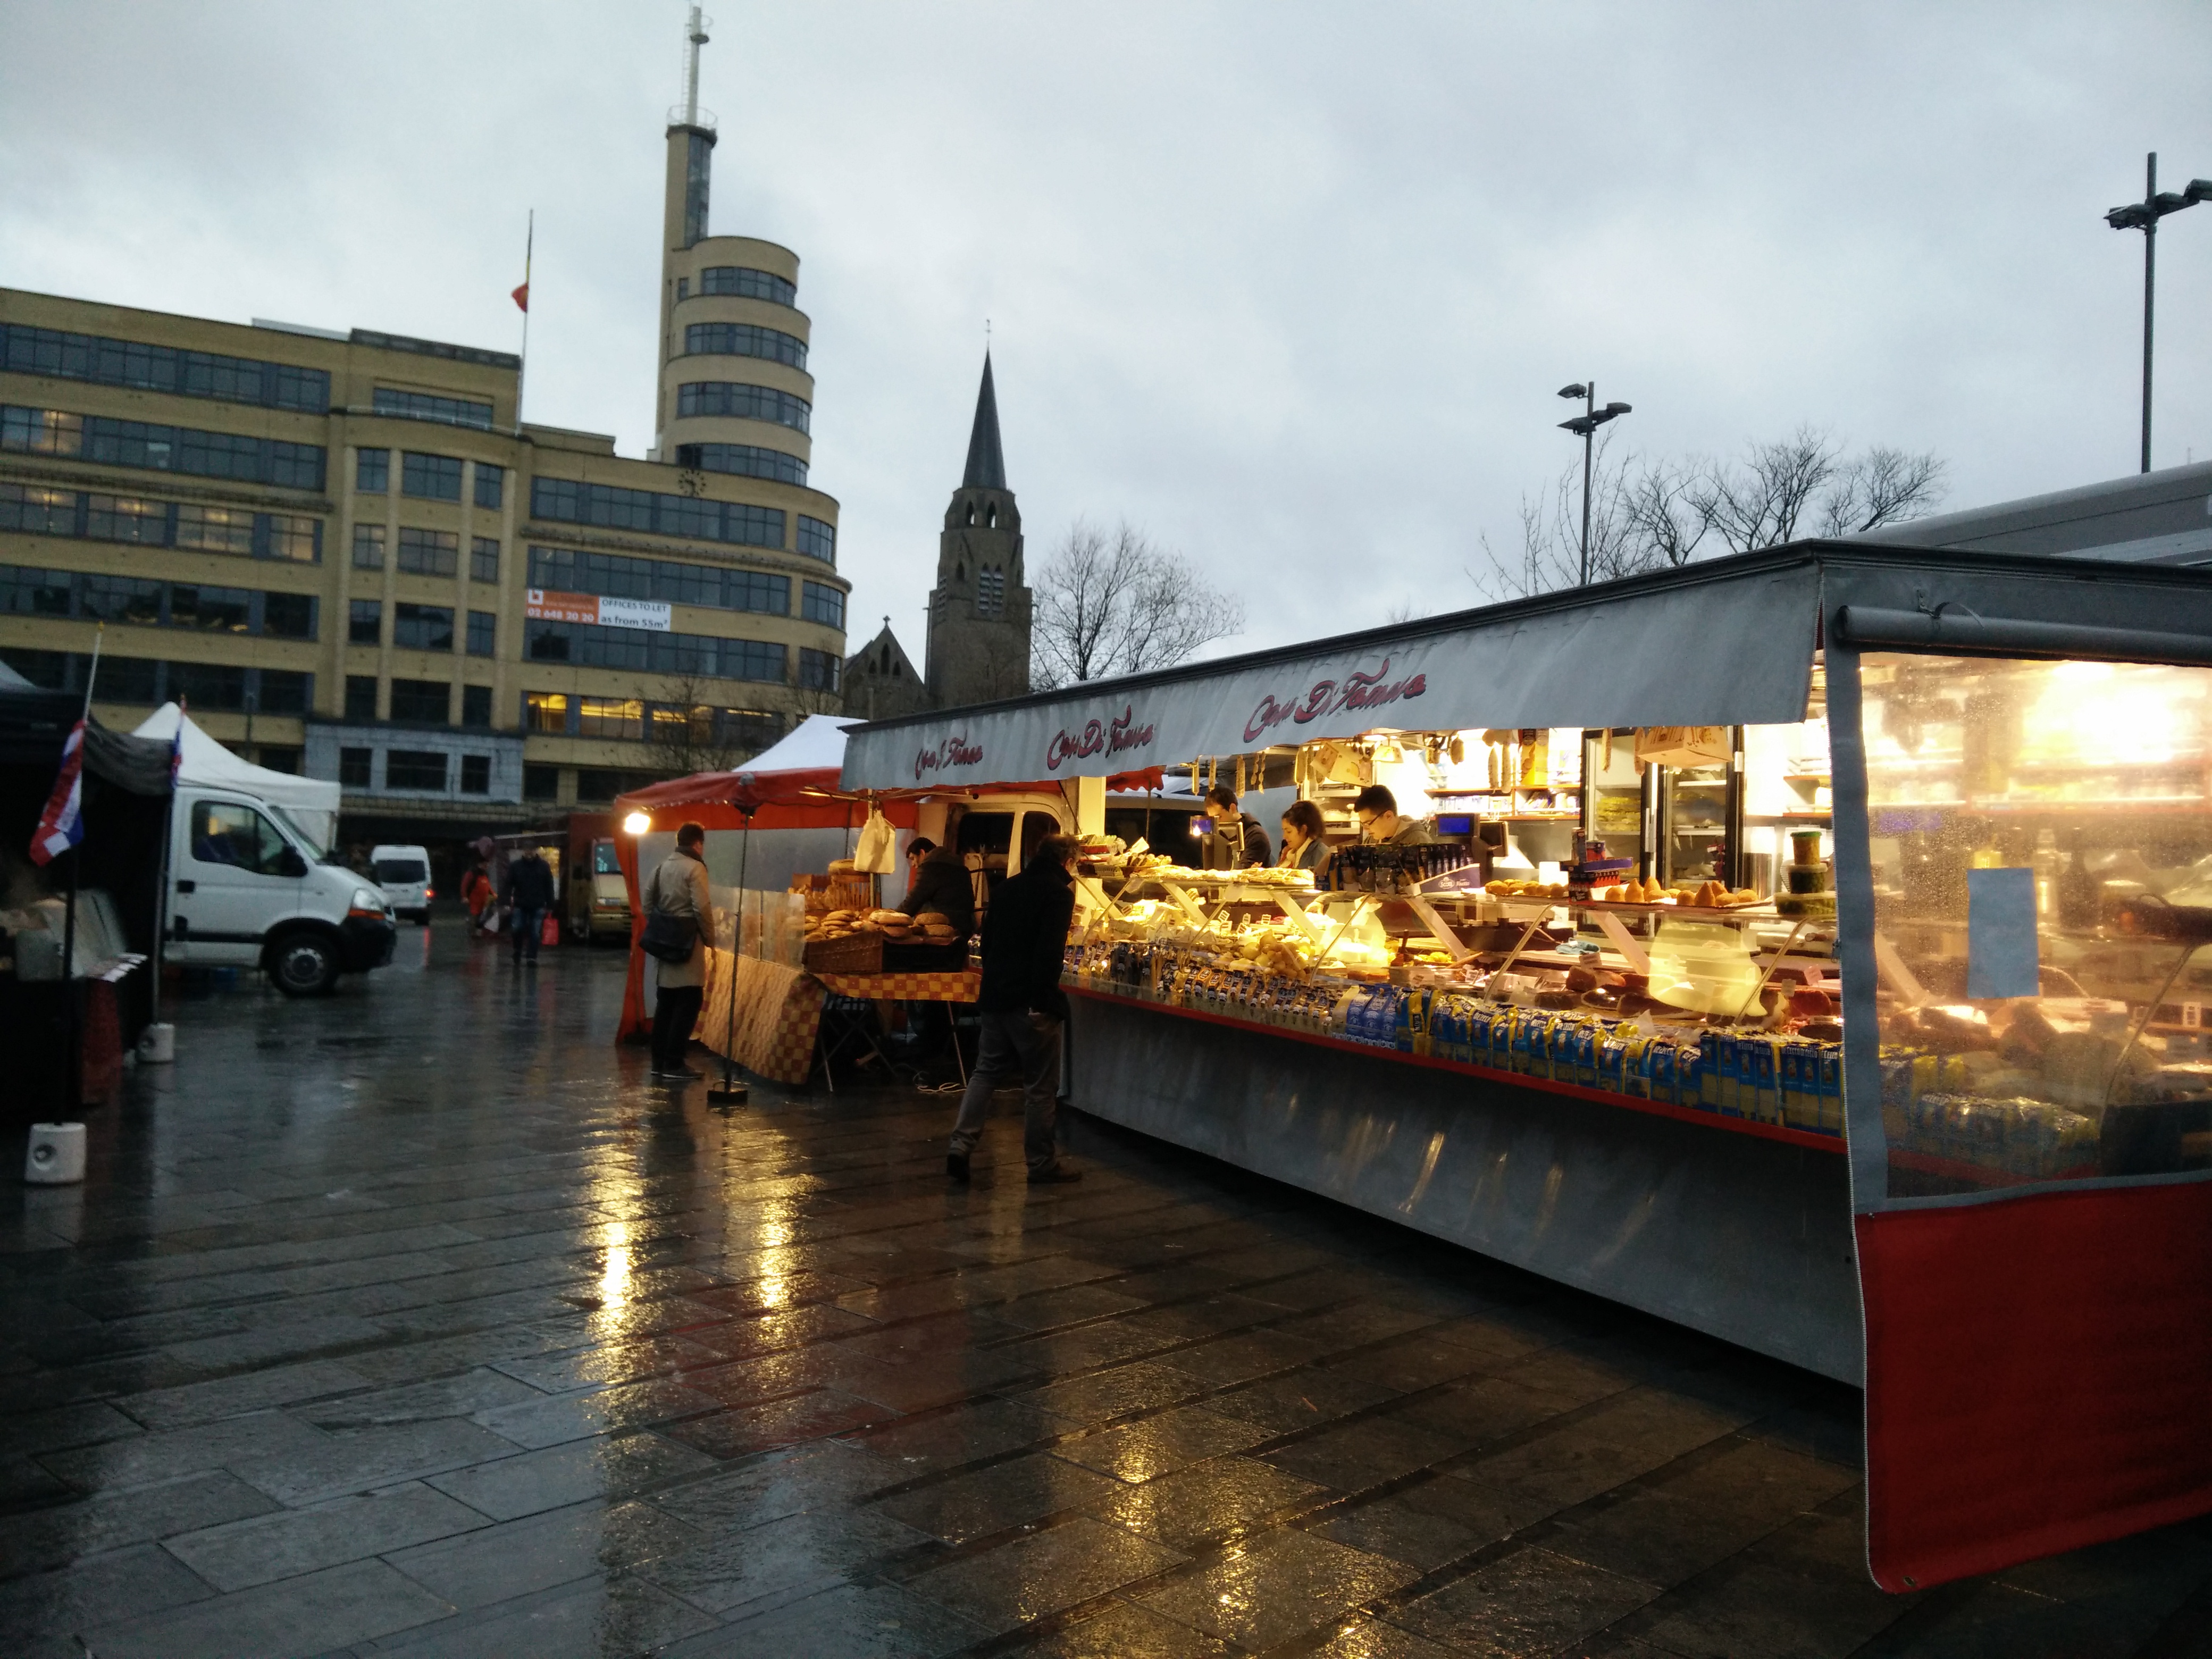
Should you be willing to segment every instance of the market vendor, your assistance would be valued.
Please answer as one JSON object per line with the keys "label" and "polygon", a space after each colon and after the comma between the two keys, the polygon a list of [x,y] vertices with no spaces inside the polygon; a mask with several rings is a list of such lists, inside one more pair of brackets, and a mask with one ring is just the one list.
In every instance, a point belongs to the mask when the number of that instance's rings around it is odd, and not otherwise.
{"label": "market vendor", "polygon": [[1427,823],[1420,820],[1401,818],[1397,811],[1395,799],[1390,789],[1380,785],[1370,785],[1361,789],[1353,800],[1353,811],[1359,825],[1361,840],[1368,844],[1410,846],[1426,844],[1432,840]]}
{"label": "market vendor", "polygon": [[1292,803],[1281,816],[1282,853],[1278,862],[1281,868],[1310,871],[1317,885],[1324,880],[1332,853],[1325,836],[1325,822],[1319,808],[1312,801],[1302,800]]}
{"label": "market vendor", "polygon": [[918,862],[910,859],[908,891],[897,908],[910,917],[931,912],[944,915],[956,930],[957,939],[963,941],[974,932],[975,904],[969,874],[961,855],[951,848],[922,841],[915,844],[926,849]]}
{"label": "market vendor", "polygon": [[1264,866],[1272,862],[1268,841],[1257,819],[1240,810],[1237,795],[1227,785],[1217,784],[1208,791],[1204,799],[1213,827],[1201,842],[1201,867],[1209,870],[1231,870],[1256,866]]}

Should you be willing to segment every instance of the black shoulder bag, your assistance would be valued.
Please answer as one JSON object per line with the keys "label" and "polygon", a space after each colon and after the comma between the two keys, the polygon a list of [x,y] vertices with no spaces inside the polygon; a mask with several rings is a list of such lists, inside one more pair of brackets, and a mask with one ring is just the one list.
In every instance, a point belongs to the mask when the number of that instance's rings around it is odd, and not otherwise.
{"label": "black shoulder bag", "polygon": [[660,874],[665,865],[656,870],[652,886],[652,904],[639,942],[641,949],[657,959],[672,963],[686,962],[693,953],[700,934],[696,917],[660,909]]}

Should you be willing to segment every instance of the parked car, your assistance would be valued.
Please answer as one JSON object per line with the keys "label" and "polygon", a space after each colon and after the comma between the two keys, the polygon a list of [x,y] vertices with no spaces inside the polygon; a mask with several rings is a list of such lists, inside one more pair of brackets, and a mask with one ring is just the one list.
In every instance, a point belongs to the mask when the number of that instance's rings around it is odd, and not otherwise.
{"label": "parked car", "polygon": [[167,960],[191,966],[249,966],[264,971],[280,991],[293,996],[327,994],[343,973],[368,971],[391,961],[396,941],[396,924],[385,893],[331,856],[280,806],[238,789],[188,786],[176,796],[172,811],[171,878],[162,922]]}
{"label": "parked car", "polygon": [[572,933],[592,943],[606,938],[628,942],[631,933],[631,915],[625,883],[612,836],[599,836],[591,841],[588,860],[578,860],[571,872],[569,924]]}
{"label": "parked car", "polygon": [[420,846],[381,845],[373,848],[370,856],[371,868],[390,906],[398,916],[425,925],[429,921],[429,902],[434,897],[428,849]]}

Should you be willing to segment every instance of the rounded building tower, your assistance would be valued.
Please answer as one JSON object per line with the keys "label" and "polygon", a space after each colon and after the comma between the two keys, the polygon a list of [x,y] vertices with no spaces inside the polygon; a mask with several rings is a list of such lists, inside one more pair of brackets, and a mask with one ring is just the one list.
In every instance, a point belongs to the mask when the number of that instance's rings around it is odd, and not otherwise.
{"label": "rounded building tower", "polygon": [[[806,370],[811,322],[795,306],[799,260],[789,249],[757,239],[707,234],[714,118],[697,106],[698,54],[708,39],[698,6],[690,10],[684,102],[672,111],[667,138],[660,352],[654,458],[685,467],[806,485],[814,381]],[[801,546],[799,550],[829,557],[829,550]]]}

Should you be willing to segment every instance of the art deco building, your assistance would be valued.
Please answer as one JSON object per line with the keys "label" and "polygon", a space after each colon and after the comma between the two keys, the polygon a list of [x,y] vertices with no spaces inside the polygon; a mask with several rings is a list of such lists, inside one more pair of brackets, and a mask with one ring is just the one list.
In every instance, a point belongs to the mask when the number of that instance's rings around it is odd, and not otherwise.
{"label": "art deco building", "polygon": [[[260,763],[341,780],[348,839],[429,839],[520,820],[550,806],[605,801],[630,783],[757,750],[838,694],[848,585],[836,573],[836,503],[808,483],[811,387],[795,255],[767,242],[705,234],[714,127],[692,95],[672,116],[659,362],[659,444],[647,459],[618,457],[612,437],[517,422],[520,360],[512,354],[371,331],[222,322],[0,289],[0,661],[40,684],[82,690],[102,623],[94,709],[107,724],[132,726],[162,700],[181,697],[213,734]],[[690,72],[704,37],[694,15]]]}

